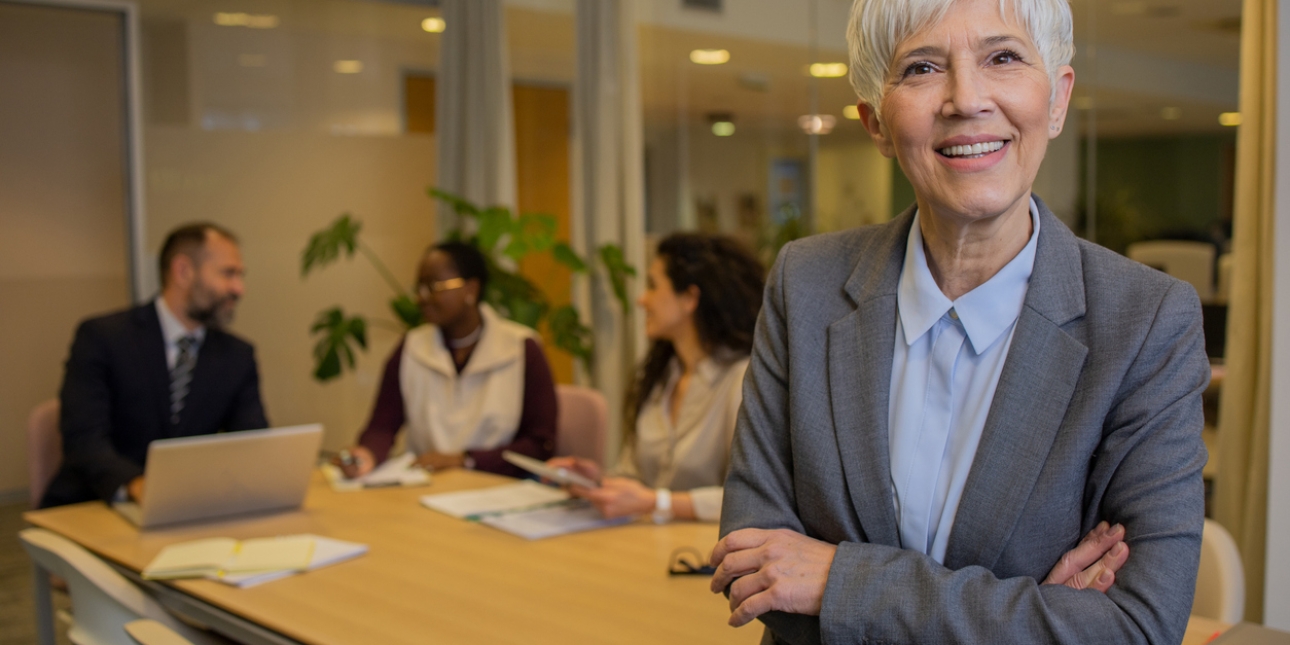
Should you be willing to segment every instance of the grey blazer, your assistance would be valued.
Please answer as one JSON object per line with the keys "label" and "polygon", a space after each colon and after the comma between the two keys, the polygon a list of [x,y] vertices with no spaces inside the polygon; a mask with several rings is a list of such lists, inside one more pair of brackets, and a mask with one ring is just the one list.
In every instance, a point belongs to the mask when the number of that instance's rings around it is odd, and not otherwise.
{"label": "grey blazer", "polygon": [[[721,534],[748,527],[785,528],[838,545],[819,618],[773,612],[762,617],[769,640],[797,643],[1180,643],[1188,619],[1198,565],[1203,518],[1201,394],[1209,380],[1198,297],[1191,286],[1076,237],[1039,201],[1041,228],[1028,292],[951,533],[944,566],[920,553],[900,548],[888,459],[888,401],[897,316],[897,284],[914,209],[886,224],[800,240],[784,247],[770,276],[747,375],[725,494]],[[1109,593],[1039,584],[1058,560],[1101,520],[1124,523],[1131,555]]]}

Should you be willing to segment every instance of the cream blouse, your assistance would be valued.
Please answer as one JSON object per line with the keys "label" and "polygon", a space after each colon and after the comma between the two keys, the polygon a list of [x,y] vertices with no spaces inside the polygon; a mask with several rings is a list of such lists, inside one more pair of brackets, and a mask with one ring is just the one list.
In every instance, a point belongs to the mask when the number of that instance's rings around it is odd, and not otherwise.
{"label": "cream blouse", "polygon": [[614,471],[616,475],[635,478],[650,487],[690,492],[697,520],[712,522],[719,521],[723,494],[723,486],[729,463],[729,453],[742,396],[742,382],[749,360],[747,356],[708,356],[698,364],[682,400],[676,426],[672,425],[667,405],[683,370],[675,357],[668,368],[667,379],[662,387],[656,387],[644,404],[638,417],[634,442],[624,447]]}

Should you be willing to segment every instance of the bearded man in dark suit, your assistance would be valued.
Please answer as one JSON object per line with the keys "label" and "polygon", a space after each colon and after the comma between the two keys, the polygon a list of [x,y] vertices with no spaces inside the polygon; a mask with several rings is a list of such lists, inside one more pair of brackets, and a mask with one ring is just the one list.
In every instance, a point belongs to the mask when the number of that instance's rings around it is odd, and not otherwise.
{"label": "bearded man in dark suit", "polygon": [[143,475],[148,446],[152,440],[268,427],[259,391],[258,371],[252,345],[226,331],[242,295],[244,267],[235,235],[211,223],[196,223],[177,228],[166,239],[160,255],[161,294],[149,303],[81,322],[74,337],[61,390],[60,430],[63,441],[63,464],[42,498],[42,508],[98,499],[106,501],[141,500],[145,489]]}

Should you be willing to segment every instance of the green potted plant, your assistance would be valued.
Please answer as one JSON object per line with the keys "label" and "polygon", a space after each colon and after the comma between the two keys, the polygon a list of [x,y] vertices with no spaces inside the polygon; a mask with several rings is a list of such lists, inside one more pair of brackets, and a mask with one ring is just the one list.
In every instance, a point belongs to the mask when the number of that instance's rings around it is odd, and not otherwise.
{"label": "green potted plant", "polygon": [[[553,308],[542,289],[517,271],[518,262],[530,255],[548,253],[559,263],[575,273],[586,273],[593,268],[564,241],[555,239],[556,221],[551,215],[527,213],[516,216],[507,208],[498,206],[483,208],[452,194],[430,187],[429,195],[450,206],[458,216],[457,226],[446,233],[446,239],[467,242],[478,247],[488,261],[490,278],[484,299],[502,316],[538,330],[544,323],[550,331],[556,347],[571,354],[588,367],[594,351],[592,331],[583,322],[578,310],[571,304]],[[412,294],[361,239],[362,223],[346,212],[311,236],[301,256],[302,278],[344,257],[349,260],[358,252],[369,261],[393,292],[389,305],[396,322],[383,324],[400,333],[422,323],[421,313]],[[357,352],[367,350],[368,318],[361,314],[348,315],[340,306],[320,311],[309,331],[315,338],[313,376],[323,382],[338,377],[345,369],[355,368]],[[637,274],[617,245],[607,244],[597,249],[598,268],[604,272],[621,307],[628,313],[627,279]]]}

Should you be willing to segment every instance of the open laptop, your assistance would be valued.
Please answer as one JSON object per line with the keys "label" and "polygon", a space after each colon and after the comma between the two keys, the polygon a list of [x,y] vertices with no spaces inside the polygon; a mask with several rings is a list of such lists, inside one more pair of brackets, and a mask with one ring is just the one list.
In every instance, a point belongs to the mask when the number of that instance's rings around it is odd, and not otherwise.
{"label": "open laptop", "polygon": [[114,504],[115,509],[140,528],[247,513],[297,509],[303,502],[322,440],[322,424],[223,433],[153,441],[149,446],[142,503],[125,502]]}

